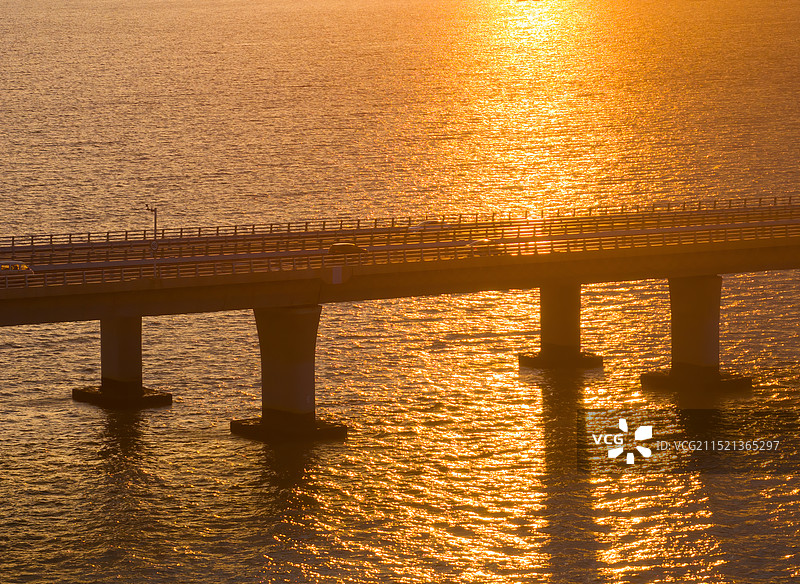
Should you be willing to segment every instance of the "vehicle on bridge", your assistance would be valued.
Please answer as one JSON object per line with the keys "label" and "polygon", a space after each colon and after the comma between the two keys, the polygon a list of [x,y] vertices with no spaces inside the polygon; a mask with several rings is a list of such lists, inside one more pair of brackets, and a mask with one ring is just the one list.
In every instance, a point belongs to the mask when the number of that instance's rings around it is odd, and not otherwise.
{"label": "vehicle on bridge", "polygon": [[0,260],[0,275],[10,275],[14,273],[23,272],[32,273],[33,269],[25,263],[20,261],[10,260]]}
{"label": "vehicle on bridge", "polygon": [[336,242],[331,245],[328,250],[328,254],[355,254],[366,253],[366,250],[362,248],[356,244],[351,242]]}
{"label": "vehicle on bridge", "polygon": [[495,241],[488,239],[478,239],[480,240],[471,241],[468,245],[473,256],[490,256],[499,254],[503,252],[502,245]]}
{"label": "vehicle on bridge", "polygon": [[438,219],[428,219],[414,225],[407,228],[412,231],[419,230],[441,229],[446,227],[445,223]]}

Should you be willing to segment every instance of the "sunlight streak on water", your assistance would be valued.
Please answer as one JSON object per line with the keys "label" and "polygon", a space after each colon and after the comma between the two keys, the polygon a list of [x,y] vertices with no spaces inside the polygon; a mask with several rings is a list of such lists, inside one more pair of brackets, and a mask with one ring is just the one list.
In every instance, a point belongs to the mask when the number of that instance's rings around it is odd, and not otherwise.
{"label": "sunlight streak on water", "polygon": [[[585,285],[583,292],[583,348],[605,356],[605,369],[576,375],[518,370],[516,352],[536,350],[539,340],[539,292],[517,290],[324,306],[317,351],[318,407],[352,428],[347,443],[266,446],[231,437],[227,421],[259,414],[260,366],[255,322],[250,311],[144,319],[146,385],[174,393],[173,408],[130,414],[107,413],[69,400],[71,388],[97,383],[100,373],[98,323],[18,327],[1,331],[0,580],[13,583],[47,579],[80,582],[674,582],[773,582],[797,577],[798,473],[627,473],[606,476],[577,471],[576,414],[579,408],[632,408],[665,433],[676,434],[692,423],[677,410],[674,396],[643,392],[639,374],[669,365],[669,299],[666,281]],[[158,205],[163,226],[281,221],[322,217],[521,210],[719,197],[797,194],[799,129],[797,6],[773,2],[768,13],[747,2],[608,3],[570,0],[262,2],[258,0],[124,4],[88,0],[3,2],[0,30],[5,49],[0,68],[0,152],[5,234],[150,227],[145,202]],[[800,383],[797,272],[724,276],[721,357],[725,366],[756,379],[753,397],[720,404],[722,422],[751,429],[756,415],[797,411]]]}

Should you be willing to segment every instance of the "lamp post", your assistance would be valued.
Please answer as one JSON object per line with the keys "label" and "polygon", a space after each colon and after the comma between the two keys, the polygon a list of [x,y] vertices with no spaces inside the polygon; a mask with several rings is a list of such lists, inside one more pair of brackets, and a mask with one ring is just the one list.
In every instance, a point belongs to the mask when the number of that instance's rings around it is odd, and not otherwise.
{"label": "lamp post", "polygon": [[156,256],[156,252],[158,247],[157,236],[157,215],[158,211],[156,207],[152,207],[147,203],[145,209],[153,214],[153,222],[154,238],[150,245],[152,251],[153,259],[153,276],[157,279],[159,276],[157,263]]}
{"label": "lamp post", "polygon": [[156,207],[152,207],[148,204],[147,203],[145,209],[153,213],[154,226],[154,242],[157,238],[157,215],[158,211]]}

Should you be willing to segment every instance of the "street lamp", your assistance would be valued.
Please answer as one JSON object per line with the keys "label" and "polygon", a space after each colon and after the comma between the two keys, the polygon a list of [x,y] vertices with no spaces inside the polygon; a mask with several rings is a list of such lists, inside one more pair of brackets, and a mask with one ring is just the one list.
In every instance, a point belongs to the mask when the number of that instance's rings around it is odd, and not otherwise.
{"label": "street lamp", "polygon": [[153,261],[153,275],[155,278],[159,278],[159,273],[156,256],[156,252],[158,248],[157,235],[157,212],[158,212],[156,207],[152,207],[147,203],[145,209],[153,214],[153,221],[154,238],[150,245],[152,251]]}
{"label": "street lamp", "polygon": [[152,214],[153,212],[154,228],[154,240],[157,239],[157,215],[158,211],[156,207],[152,207],[148,204],[146,204],[146,210],[151,212]]}

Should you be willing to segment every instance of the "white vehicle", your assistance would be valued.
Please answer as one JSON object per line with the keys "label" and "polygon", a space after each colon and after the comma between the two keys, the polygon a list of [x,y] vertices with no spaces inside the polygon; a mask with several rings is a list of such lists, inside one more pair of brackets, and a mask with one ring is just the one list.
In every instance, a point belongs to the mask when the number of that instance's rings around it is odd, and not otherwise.
{"label": "white vehicle", "polygon": [[428,219],[408,228],[410,230],[422,230],[441,229],[447,225],[438,219]]}

